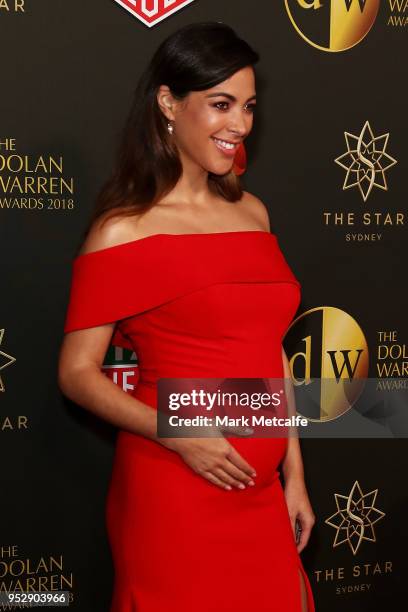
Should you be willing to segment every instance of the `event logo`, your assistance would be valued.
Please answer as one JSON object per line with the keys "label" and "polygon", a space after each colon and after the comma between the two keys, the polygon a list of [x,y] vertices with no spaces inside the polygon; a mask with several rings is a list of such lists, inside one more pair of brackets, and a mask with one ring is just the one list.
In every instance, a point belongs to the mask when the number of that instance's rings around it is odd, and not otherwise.
{"label": "event logo", "polygon": [[[398,162],[387,152],[389,133],[375,136],[369,122],[366,121],[359,133],[353,134],[348,132],[344,132],[347,151],[336,158],[334,162],[346,171],[343,186],[343,190],[354,188],[358,189],[364,202],[368,200],[369,196],[378,189],[388,191],[386,172]],[[322,210],[323,222],[326,227],[336,228],[342,232],[345,228],[344,239],[348,242],[369,243],[378,242],[395,230],[404,229],[405,225],[406,214],[405,210],[359,210],[355,211],[335,210]]]}
{"label": "event logo", "polygon": [[385,173],[388,169],[397,163],[397,160],[387,154],[386,149],[389,137],[389,133],[375,137],[368,120],[366,121],[359,135],[354,135],[348,132],[344,132],[347,148],[347,152],[336,158],[335,162],[347,171],[343,186],[343,190],[349,189],[354,187],[358,188],[365,203],[374,187],[387,191],[388,190]]}
{"label": "event logo", "polygon": [[385,513],[374,507],[378,491],[378,488],[364,495],[358,481],[356,481],[348,495],[334,494],[337,508],[337,512],[324,521],[325,523],[334,528],[336,532],[333,544],[333,548],[347,543],[355,556],[363,541],[376,542],[374,529],[374,525],[385,516]]}
{"label": "event logo", "polygon": [[379,10],[380,0],[285,0],[286,8],[291,21],[296,30],[302,38],[317,49],[330,52],[337,52],[349,49],[357,44],[365,37],[372,27],[376,19]]}
{"label": "event logo", "polygon": [[[0,372],[5,368],[9,366],[16,361],[16,358],[15,358],[8,354],[4,352],[3,352],[0,347]],[[5,388],[0,373],[0,392],[4,392]],[[6,329],[0,329],[0,346],[2,343],[3,338],[5,330]]]}
{"label": "event logo", "polygon": [[120,5],[145,24],[146,26],[151,27],[155,25],[167,17],[194,1],[195,0],[114,0]]}
{"label": "event logo", "polygon": [[66,174],[63,155],[39,154],[19,154],[16,138],[0,137],[0,210],[43,211],[69,211],[74,209],[74,177]]}
{"label": "event logo", "polygon": [[[0,592],[27,592],[31,591],[55,593],[57,591],[69,591],[69,603],[74,603],[74,575],[72,571],[66,568],[63,554],[46,552],[42,554],[29,555],[26,551],[20,551],[20,547],[16,544],[1,544],[0,549]],[[27,604],[2,604],[0,609],[4,610],[25,608],[34,606]]]}
{"label": "event logo", "polygon": [[[377,337],[380,343],[377,346],[377,374],[378,378],[391,378],[395,377],[402,378],[408,377],[408,344],[401,342],[399,338],[399,334],[398,330],[377,330]],[[385,380],[385,387],[400,388],[401,381],[398,381],[394,387],[389,380]]]}
{"label": "event logo", "polygon": [[333,420],[347,412],[357,400],[363,390],[368,371],[368,347],[364,334],[357,322],[347,313],[335,307],[325,306],[313,308],[297,317],[288,328],[285,338],[285,346],[289,347],[287,352],[295,391],[297,387],[301,387],[298,394],[302,399],[297,404],[299,413],[311,421],[320,422]]}

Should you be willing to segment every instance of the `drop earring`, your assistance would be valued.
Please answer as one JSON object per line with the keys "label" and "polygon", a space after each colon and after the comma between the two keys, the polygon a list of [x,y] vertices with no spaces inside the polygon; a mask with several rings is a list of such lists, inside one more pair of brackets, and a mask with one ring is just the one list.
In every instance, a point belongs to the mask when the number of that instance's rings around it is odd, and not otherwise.
{"label": "drop earring", "polygon": [[246,150],[242,141],[237,149],[236,154],[234,158],[233,168],[232,169],[233,173],[237,176],[241,176],[245,172],[247,165],[247,159]]}
{"label": "drop earring", "polygon": [[174,129],[173,125],[169,122],[168,121],[167,127],[169,134],[172,135],[173,133]]}

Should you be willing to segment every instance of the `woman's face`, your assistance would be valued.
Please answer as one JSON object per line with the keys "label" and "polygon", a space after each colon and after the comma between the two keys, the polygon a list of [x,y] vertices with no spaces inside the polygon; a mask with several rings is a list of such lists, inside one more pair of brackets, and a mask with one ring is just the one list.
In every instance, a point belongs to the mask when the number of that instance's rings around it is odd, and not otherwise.
{"label": "woman's face", "polygon": [[206,171],[219,175],[223,175],[231,170],[236,152],[239,145],[251,131],[253,123],[253,113],[256,102],[255,81],[255,75],[252,67],[245,67],[221,83],[207,90],[190,92],[182,101],[178,101],[170,96],[165,99],[165,90],[161,99],[162,103],[170,104],[171,108],[170,113],[166,112],[166,116],[170,119],[174,128],[172,136],[179,150],[183,165],[193,162]]}

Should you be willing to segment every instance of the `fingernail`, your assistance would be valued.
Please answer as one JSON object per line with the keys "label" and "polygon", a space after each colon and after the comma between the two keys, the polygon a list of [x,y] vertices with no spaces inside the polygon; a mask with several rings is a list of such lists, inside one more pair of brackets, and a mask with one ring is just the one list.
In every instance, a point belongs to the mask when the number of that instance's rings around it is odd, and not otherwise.
{"label": "fingernail", "polygon": [[231,490],[233,488],[229,485],[225,485],[225,487],[227,490]]}
{"label": "fingernail", "polygon": [[253,477],[256,477],[257,475],[258,474],[254,471],[252,474]]}
{"label": "fingernail", "polygon": [[242,483],[241,483],[237,486],[241,489],[245,489],[246,488],[244,484]]}
{"label": "fingernail", "polygon": [[251,486],[254,486],[255,484],[252,480],[247,483]]}

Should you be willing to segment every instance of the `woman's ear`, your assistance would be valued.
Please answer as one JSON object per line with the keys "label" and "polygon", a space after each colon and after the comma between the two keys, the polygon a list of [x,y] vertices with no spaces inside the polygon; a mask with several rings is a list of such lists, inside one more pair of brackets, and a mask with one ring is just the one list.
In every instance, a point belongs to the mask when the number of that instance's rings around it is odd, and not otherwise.
{"label": "woman's ear", "polygon": [[160,85],[157,95],[157,101],[159,106],[161,110],[165,116],[169,121],[174,121],[175,117],[173,110],[175,105],[174,103],[174,99],[168,86],[166,85]]}

